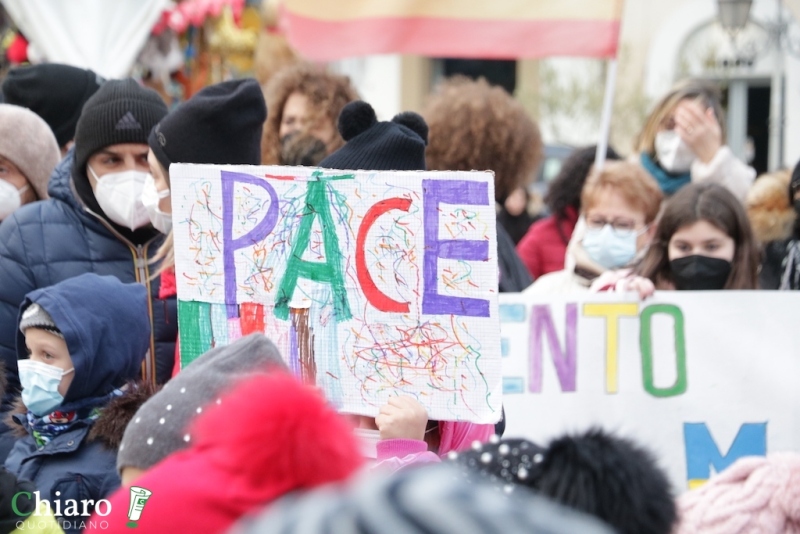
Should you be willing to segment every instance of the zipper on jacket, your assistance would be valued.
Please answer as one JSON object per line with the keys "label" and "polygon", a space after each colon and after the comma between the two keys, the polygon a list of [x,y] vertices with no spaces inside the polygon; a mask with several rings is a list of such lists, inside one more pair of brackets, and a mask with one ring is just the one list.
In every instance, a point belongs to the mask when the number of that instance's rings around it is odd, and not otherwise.
{"label": "zipper on jacket", "polygon": [[146,255],[149,245],[155,238],[152,239],[143,245],[135,245],[123,236],[102,217],[95,213],[86,206],[85,211],[95,217],[116,237],[128,246],[133,258],[135,269],[135,276],[136,282],[146,286],[148,311],[151,326],[150,343],[150,347],[142,364],[142,376],[145,381],[156,386],[157,379],[154,372],[155,364],[155,338],[152,296]]}
{"label": "zipper on jacket", "polygon": [[137,245],[136,248],[136,263],[135,261],[137,272],[137,282],[142,283],[146,280],[146,259],[144,255],[144,247],[141,245]]}
{"label": "zipper on jacket", "polygon": [[138,281],[146,286],[148,311],[151,325],[150,348],[145,356],[144,365],[144,380],[155,386],[157,381],[155,374],[155,337],[153,315],[153,306],[149,272],[147,260],[147,251],[149,246],[149,242],[143,246],[141,245],[136,246],[137,256],[136,260]]}

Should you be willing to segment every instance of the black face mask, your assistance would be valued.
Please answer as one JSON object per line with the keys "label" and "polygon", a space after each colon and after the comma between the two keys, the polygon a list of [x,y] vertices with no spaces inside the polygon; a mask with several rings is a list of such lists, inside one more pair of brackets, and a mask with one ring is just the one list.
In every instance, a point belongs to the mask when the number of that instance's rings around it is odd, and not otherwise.
{"label": "black face mask", "polygon": [[724,288],[732,268],[731,261],[700,255],[693,255],[670,261],[670,266],[676,289],[681,290],[720,290]]}
{"label": "black face mask", "polygon": [[316,166],[327,154],[327,148],[323,142],[314,136],[300,132],[294,132],[284,136],[280,139],[281,145],[280,159],[282,165],[297,166]]}

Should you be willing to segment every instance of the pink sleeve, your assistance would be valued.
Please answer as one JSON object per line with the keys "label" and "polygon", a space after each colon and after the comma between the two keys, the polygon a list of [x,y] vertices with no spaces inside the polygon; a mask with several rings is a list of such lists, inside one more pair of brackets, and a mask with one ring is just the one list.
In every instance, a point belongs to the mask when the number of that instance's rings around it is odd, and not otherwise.
{"label": "pink sleeve", "polygon": [[181,370],[180,349],[180,335],[176,340],[175,352],[174,359],[175,357],[174,364],[172,374],[173,379]]}
{"label": "pink sleeve", "polygon": [[372,468],[394,472],[410,465],[416,464],[440,462],[439,456],[432,452],[428,451],[426,442],[422,440],[404,439],[389,439],[379,441],[376,447],[377,455],[376,462]]}

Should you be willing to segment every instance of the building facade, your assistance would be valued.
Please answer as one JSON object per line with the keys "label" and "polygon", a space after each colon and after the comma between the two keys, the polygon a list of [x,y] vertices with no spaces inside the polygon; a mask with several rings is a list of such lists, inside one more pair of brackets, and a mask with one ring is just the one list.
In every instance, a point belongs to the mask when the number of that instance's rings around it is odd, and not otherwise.
{"label": "building facade", "polygon": [[[800,158],[800,29],[796,17],[800,12],[800,0],[753,0],[748,24],[733,37],[720,27],[716,0],[627,0],[623,17],[610,143],[621,153],[630,154],[637,133],[654,102],[677,81],[686,77],[699,77],[719,83],[726,112],[727,142],[739,156],[749,161],[761,172],[795,164]],[[546,141],[552,144],[583,145],[597,143],[608,62],[580,57],[516,61],[513,85],[514,93],[539,122]],[[426,97],[452,64],[446,60],[406,56],[376,56],[338,61],[333,68],[351,75],[365,99],[370,100],[383,119],[403,110],[421,110]]]}

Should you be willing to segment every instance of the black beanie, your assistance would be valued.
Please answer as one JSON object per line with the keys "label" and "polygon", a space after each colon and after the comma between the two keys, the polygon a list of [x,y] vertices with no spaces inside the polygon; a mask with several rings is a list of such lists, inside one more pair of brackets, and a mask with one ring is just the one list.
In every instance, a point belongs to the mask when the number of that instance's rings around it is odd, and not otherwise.
{"label": "black beanie", "polygon": [[452,452],[448,454],[448,460],[455,461],[463,467],[468,480],[488,479],[493,483],[503,486],[507,493],[511,493],[516,486],[534,487],[534,482],[540,477],[541,465],[547,450],[532,442],[524,439],[516,438],[501,440],[496,435],[489,438],[489,443],[481,444],[463,452]]}
{"label": "black beanie", "polygon": [[240,164],[261,165],[261,141],[263,126],[267,116],[267,109],[262,91],[256,79],[248,78],[219,83],[204,88],[161,120],[150,133],[148,143],[160,163],[168,170],[171,163],[221,164]]}
{"label": "black beanie", "polygon": [[105,147],[117,144],[132,143],[147,144],[148,135],[152,129],[168,112],[167,106],[156,91],[141,86],[131,78],[120,80],[108,80],[86,103],[77,124],[75,136],[75,172],[77,176],[85,175],[87,162],[90,156]]}
{"label": "black beanie", "polygon": [[99,88],[104,80],[91,70],[60,64],[47,63],[38,65],[19,67],[9,71],[2,85],[2,90],[6,103],[28,108],[37,114],[50,126],[61,148],[75,137],[76,126],[84,104]]}
{"label": "black beanie", "polygon": [[425,155],[428,133],[428,127],[421,115],[411,112],[406,112],[396,115],[390,122],[378,122],[374,110],[367,102],[355,101],[347,104],[342,110],[338,120],[338,129],[346,143],[343,147],[320,162],[319,166],[324,168],[360,170],[426,170]]}

